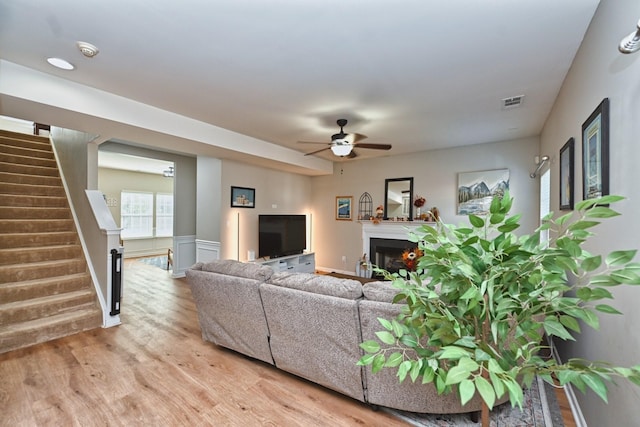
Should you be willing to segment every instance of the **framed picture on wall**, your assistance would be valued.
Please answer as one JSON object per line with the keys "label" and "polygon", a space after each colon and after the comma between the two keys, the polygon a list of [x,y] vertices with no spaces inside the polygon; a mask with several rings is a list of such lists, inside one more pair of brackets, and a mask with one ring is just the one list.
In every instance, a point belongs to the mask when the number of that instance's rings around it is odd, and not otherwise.
{"label": "framed picture on wall", "polygon": [[597,198],[609,194],[609,99],[605,98],[592,113],[582,126],[582,144],[583,200]]}
{"label": "framed picture on wall", "polygon": [[458,173],[458,202],[457,215],[467,215],[471,214],[480,215],[488,214],[491,203],[494,196],[502,196],[505,192],[509,190],[510,175],[508,169],[500,169],[496,170],[489,170],[483,171]]}
{"label": "framed picture on wall", "polygon": [[251,188],[239,187],[231,186],[231,208],[255,208],[255,189]]}
{"label": "framed picture on wall", "polygon": [[559,180],[560,210],[573,210],[574,206],[574,138],[570,138],[560,150],[560,165]]}
{"label": "framed picture on wall", "polygon": [[336,196],[336,220],[352,220],[352,202],[353,196]]}

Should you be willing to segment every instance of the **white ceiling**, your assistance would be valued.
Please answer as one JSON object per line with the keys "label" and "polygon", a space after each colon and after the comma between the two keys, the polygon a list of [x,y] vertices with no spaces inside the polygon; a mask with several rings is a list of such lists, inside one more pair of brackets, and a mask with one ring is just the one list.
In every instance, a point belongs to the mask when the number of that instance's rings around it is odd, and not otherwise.
{"label": "white ceiling", "polygon": [[[393,143],[392,151],[357,150],[360,158],[523,138],[539,135],[577,50],[598,4],[598,0],[270,0],[138,0],[84,1],[0,0],[0,59],[112,93],[242,134],[307,153],[323,146],[296,144],[298,140],[329,142],[339,117],[350,120],[345,131],[368,135],[366,142]],[[83,58],[74,43],[82,40],[96,45],[101,52],[93,59]],[[61,71],[45,62],[50,55],[64,58],[76,65],[75,71]],[[522,107],[502,110],[501,99],[524,94]],[[11,116],[12,112],[0,102],[0,113]]]}
{"label": "white ceiling", "polygon": [[102,150],[98,154],[98,165],[99,167],[140,172],[163,175],[165,171],[174,166],[174,163],[165,161],[142,157]]}

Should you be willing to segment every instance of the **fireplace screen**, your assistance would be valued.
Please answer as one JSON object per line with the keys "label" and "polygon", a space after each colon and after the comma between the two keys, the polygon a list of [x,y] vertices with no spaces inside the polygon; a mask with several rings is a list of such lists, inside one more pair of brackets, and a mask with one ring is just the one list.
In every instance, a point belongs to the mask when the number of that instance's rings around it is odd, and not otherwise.
{"label": "fireplace screen", "polygon": [[417,244],[404,240],[392,239],[370,238],[370,246],[371,260],[373,264],[390,272],[394,273],[405,267],[402,259],[402,255],[405,250],[415,248]]}

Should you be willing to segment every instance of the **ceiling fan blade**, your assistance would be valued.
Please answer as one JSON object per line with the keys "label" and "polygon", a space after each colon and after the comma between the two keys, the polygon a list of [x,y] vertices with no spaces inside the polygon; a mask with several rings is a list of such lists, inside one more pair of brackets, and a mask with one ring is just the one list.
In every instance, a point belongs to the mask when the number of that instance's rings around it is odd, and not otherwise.
{"label": "ceiling fan blade", "polygon": [[323,151],[330,150],[331,147],[327,147],[314,151],[315,152],[306,153],[305,156],[316,154]]}
{"label": "ceiling fan blade", "polygon": [[354,135],[352,143],[354,143],[354,144],[365,139],[367,139],[367,136],[362,134],[356,133],[350,135]]}
{"label": "ceiling fan blade", "polygon": [[389,144],[385,144],[365,143],[358,143],[353,145],[357,146],[359,148],[373,149],[384,150],[390,150],[393,146]]}
{"label": "ceiling fan blade", "polygon": [[310,141],[297,141],[297,143],[310,144],[322,144],[331,145],[331,143],[324,142]]}
{"label": "ceiling fan blade", "polygon": [[[346,134],[341,138],[348,142],[352,144],[354,144],[359,141],[366,139],[367,137],[368,136],[356,133],[348,133],[350,134]],[[335,134],[334,137],[336,136]]]}

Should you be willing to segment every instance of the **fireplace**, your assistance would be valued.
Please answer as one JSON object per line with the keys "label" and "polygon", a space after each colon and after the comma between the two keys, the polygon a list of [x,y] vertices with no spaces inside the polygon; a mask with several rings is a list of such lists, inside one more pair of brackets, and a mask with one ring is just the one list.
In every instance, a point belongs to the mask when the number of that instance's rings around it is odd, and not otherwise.
{"label": "fireplace", "polygon": [[402,268],[404,268],[404,264],[402,260],[402,254],[405,250],[415,248],[416,244],[406,240],[379,238],[370,238],[370,248],[369,253],[371,254],[370,258],[372,263],[392,273],[398,272]]}
{"label": "fireplace", "polygon": [[363,252],[372,263],[391,272],[396,272],[403,267],[401,257],[403,250],[415,248],[417,244],[407,241],[408,233],[423,225],[421,223],[385,221],[376,225],[370,221],[361,221],[362,227]]}

